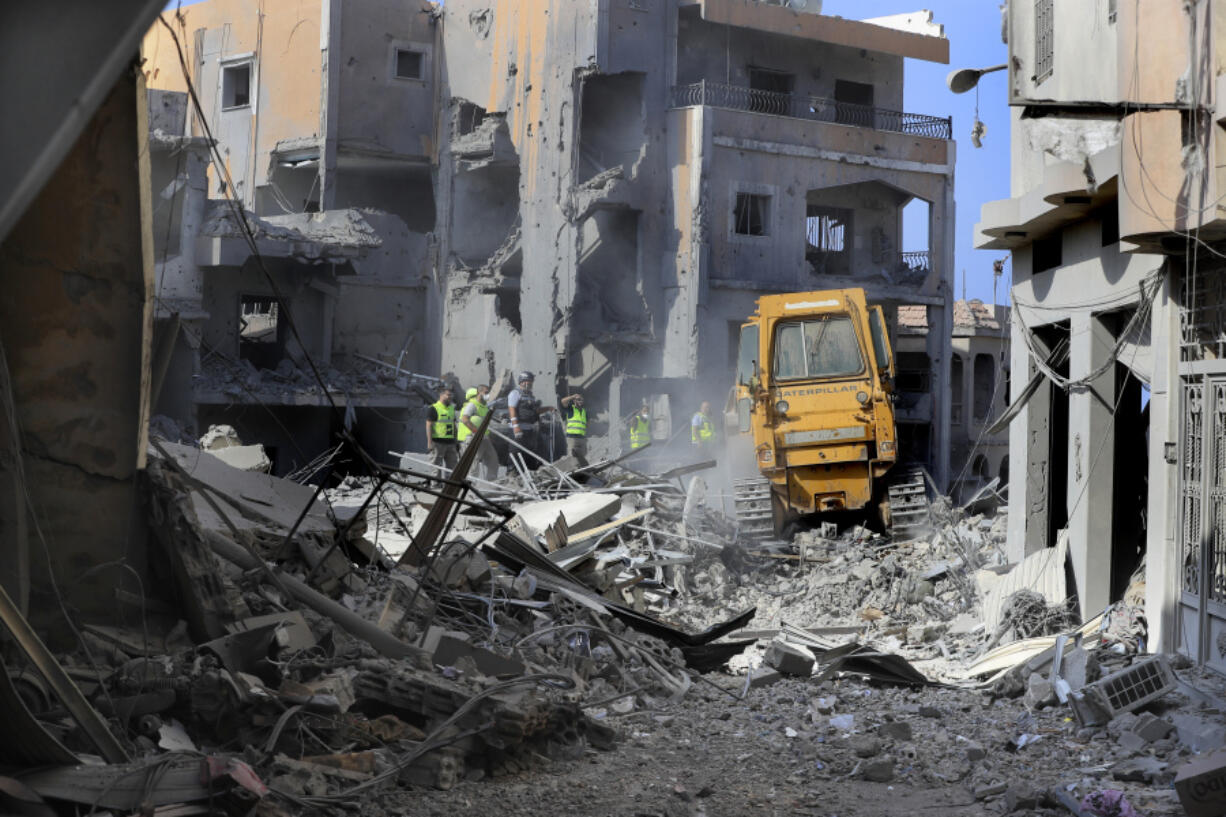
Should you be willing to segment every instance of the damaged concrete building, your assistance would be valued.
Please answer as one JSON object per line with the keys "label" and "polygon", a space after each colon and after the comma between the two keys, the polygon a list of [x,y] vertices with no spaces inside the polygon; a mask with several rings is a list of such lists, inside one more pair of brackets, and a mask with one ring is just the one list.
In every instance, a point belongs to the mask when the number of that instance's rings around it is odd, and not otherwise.
{"label": "damaged concrete building", "polygon": [[1152,649],[1180,650],[1195,660],[1226,670],[1223,487],[1226,446],[1226,300],[1221,197],[1224,188],[1221,121],[1212,108],[1222,102],[1222,3],[1124,0],[1093,4],[1009,2],[1005,15],[1012,125],[1012,198],[983,205],[977,245],[1013,251],[1013,291],[1009,546],[1013,560],[1067,539],[1083,617],[1118,598],[1143,563]]}
{"label": "damaged concrete building", "polygon": [[212,424],[230,424],[245,438],[264,442],[278,474],[302,467],[332,445],[343,422],[373,451],[412,446],[420,432],[415,419],[431,381],[411,373],[438,370],[439,307],[432,260],[436,20],[432,5],[402,0],[357,3],[272,3],[262,9],[238,0],[208,0],[150,28],[142,48],[150,88],[158,296],[154,409],[197,435]]}
{"label": "damaged concrete building", "polygon": [[[934,328],[926,347],[904,358],[901,441],[944,484],[948,477],[950,352],[954,150],[950,119],[902,112],[904,59],[947,62],[949,43],[927,13],[856,22],[749,0],[678,0],[597,4],[379,0],[340,4],[271,3],[259,12],[236,0],[205,0],[173,21],[202,114],[190,104],[178,47],[164,24],[150,29],[143,50],[154,112],[160,339],[167,339],[154,408],[197,433],[218,422],[272,446],[278,474],[318,455],[340,421],[331,404],[350,407],[371,450],[421,449],[413,413],[430,381],[405,374],[452,372],[465,385],[491,381],[506,368],[535,370],[540,394],[585,388],[595,436],[607,433],[646,399],[655,407],[657,440],[668,439],[704,398],[721,405],[731,384],[739,328],[759,294],[863,286],[873,302],[921,308]],[[922,236],[902,236],[902,209],[915,202],[928,213]],[[226,192],[247,211],[255,236],[246,236]],[[323,385],[308,370],[300,344],[323,369]],[[278,319],[280,297],[297,325]]]}
{"label": "damaged concrete building", "polygon": [[[618,0],[600,4],[450,0],[443,7],[441,99],[448,105],[438,179],[440,273],[446,282],[441,359],[466,382],[483,379],[491,366],[535,369],[540,394],[583,386],[600,435],[648,399],[663,422],[654,437],[666,440],[704,398],[722,406],[731,384],[740,326],[763,293],[864,286],[872,302],[923,307],[933,328],[927,348],[916,354],[915,398],[903,415],[902,437],[944,484],[948,470],[949,406],[940,396],[949,382],[952,260],[954,143],[949,119],[902,112],[904,59],[948,62],[949,43],[927,13],[856,22],[753,0]],[[902,253],[902,208],[912,201],[927,202],[928,221],[917,252]]]}
{"label": "damaged concrete building", "polygon": [[[950,477],[948,493],[956,501],[965,502],[997,479],[997,488],[1008,484],[1008,429],[995,427],[995,421],[1002,416],[1008,404],[1009,367],[1009,308],[1001,305],[988,305],[977,299],[954,301],[949,395],[950,411]],[[901,394],[900,401],[915,399],[908,394],[916,392],[914,371],[901,367],[927,352],[929,330],[925,308],[916,306],[899,307],[896,347],[900,370],[897,386]]]}

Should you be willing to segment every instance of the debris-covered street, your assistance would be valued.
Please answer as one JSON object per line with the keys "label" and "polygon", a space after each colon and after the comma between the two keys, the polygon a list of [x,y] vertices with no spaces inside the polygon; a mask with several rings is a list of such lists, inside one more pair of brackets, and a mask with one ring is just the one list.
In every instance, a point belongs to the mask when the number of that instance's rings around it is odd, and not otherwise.
{"label": "debris-covered street", "polygon": [[[803,532],[791,543],[741,543],[734,523],[705,503],[702,480],[645,475],[611,459],[583,468],[544,464],[477,490],[467,481],[431,477],[407,466],[321,492],[256,470],[239,470],[207,450],[154,437],[148,470],[161,575],[184,601],[185,621],[146,607],[137,626],[86,626],[82,651],[57,657],[115,732],[111,766],[22,773],[17,779],[40,797],[122,810],[208,800],[226,812],[303,813],[349,809],[388,814],[571,812],[614,815],[763,814],[882,815],[938,810],[954,814],[1181,814],[1172,780],[1191,755],[1226,744],[1222,678],[1190,670],[1185,659],[1143,656],[1144,626],[1127,599],[1080,628],[1063,603],[1042,598],[1044,566],[1003,567],[1001,517],[967,512],[935,498],[926,538],[897,543],[863,528]],[[56,714],[49,688],[19,677],[16,688],[54,730],[66,751],[92,752],[90,724]],[[232,431],[215,429],[203,439],[234,461],[243,449]],[[1119,799],[1115,812],[1094,798]],[[195,776],[203,761],[213,782]]]}

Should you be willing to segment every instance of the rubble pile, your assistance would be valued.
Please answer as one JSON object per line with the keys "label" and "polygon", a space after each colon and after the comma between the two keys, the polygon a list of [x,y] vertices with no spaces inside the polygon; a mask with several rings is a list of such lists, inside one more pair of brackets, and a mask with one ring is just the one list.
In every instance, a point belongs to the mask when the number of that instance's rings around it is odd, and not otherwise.
{"label": "rubble pile", "polygon": [[[146,474],[159,587],[142,601],[142,628],[87,625],[76,649],[55,658],[83,697],[62,707],[35,682],[12,681],[57,754],[50,767],[18,777],[34,798],[130,810],[210,800],[229,812],[296,813],[383,798],[393,789],[447,791],[463,783],[496,779],[615,746],[635,717],[741,723],[807,779],[961,787],[992,812],[1097,814],[1097,806],[1165,814],[1177,801],[1153,793],[1198,754],[1226,745],[1221,693],[1164,656],[1147,656],[1139,588],[1084,625],[1065,599],[1063,551],[1041,552],[1014,566],[1005,564],[1004,517],[972,515],[938,498],[925,536],[898,542],[859,526],[802,531],[787,543],[742,541],[734,522],[707,506],[702,463],[649,476],[622,462],[520,462],[497,482],[469,481],[464,460],[449,477],[420,469],[408,458],[396,469],[366,461],[374,475],[320,485],[270,475],[260,446],[246,446],[229,427],[214,427],[194,446],[154,436]],[[83,775],[78,761],[96,753],[108,762]],[[349,440],[328,461],[365,454]]]}

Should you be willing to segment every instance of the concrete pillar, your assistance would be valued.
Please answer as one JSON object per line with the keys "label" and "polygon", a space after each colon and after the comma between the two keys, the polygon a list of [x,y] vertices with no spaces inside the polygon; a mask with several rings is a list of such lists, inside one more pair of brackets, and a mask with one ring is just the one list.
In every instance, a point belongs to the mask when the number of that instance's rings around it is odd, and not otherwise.
{"label": "concrete pillar", "polygon": [[321,95],[319,132],[322,136],[321,155],[318,169],[320,182],[320,211],[333,209],[335,201],[338,139],[341,42],[341,0],[320,0]]}
{"label": "concrete pillar", "polygon": [[1149,630],[1151,652],[1168,652],[1177,648],[1176,627],[1182,570],[1178,539],[1180,506],[1178,496],[1179,466],[1165,461],[1165,444],[1179,440],[1182,409],[1178,363],[1179,318],[1177,305],[1172,295],[1171,276],[1166,276],[1156,300],[1151,321],[1154,366],[1150,387],[1150,436],[1148,489],[1146,563],[1146,614]]}
{"label": "concrete pillar", "polygon": [[48,627],[60,617],[46,570],[54,570],[67,605],[88,621],[116,622],[115,589],[140,590],[125,571],[105,570],[83,580],[82,574],[93,566],[125,560],[140,572],[145,564],[146,524],[137,489],[137,472],[144,467],[148,425],[153,286],[153,250],[147,109],[143,74],[124,72],[65,158],[0,247],[0,342],[10,384],[23,446],[14,452],[12,438],[0,453],[0,469],[8,470],[20,455],[24,467],[11,478],[23,482],[38,519],[37,536],[46,538],[51,565],[41,553],[29,561],[21,551],[24,510],[13,492],[0,489],[0,560],[7,567],[0,579],[16,600],[26,599],[27,564],[30,619],[36,628]]}
{"label": "concrete pillar", "polygon": [[[1115,366],[1111,365],[1101,374],[1086,384],[1072,388],[1069,394],[1068,476],[1069,539],[1070,553],[1083,619],[1093,616],[1109,604],[1112,543],[1112,515],[1114,456],[1112,413],[1116,397]],[[1097,316],[1086,313],[1072,315],[1070,323],[1070,380],[1083,378],[1110,361],[1115,337]]]}
{"label": "concrete pillar", "polygon": [[[1049,510],[1047,500],[1048,485],[1047,470],[1051,400],[1050,383],[1045,381],[1019,411],[1009,427],[1009,455],[1010,459],[1007,552],[1010,561],[1017,562],[1029,554],[1046,547],[1046,531]],[[1016,403],[1032,377],[1038,373],[1023,338],[1024,329],[1021,321],[1014,319],[1011,323],[1010,355],[1012,372],[1010,404]],[[965,414],[971,410],[968,401]]]}
{"label": "concrete pillar", "polygon": [[930,450],[934,470],[933,477],[937,485],[946,490],[950,489],[951,410],[950,401],[945,395],[949,395],[951,344],[953,327],[951,295],[946,290],[946,306],[928,306],[929,331],[926,338],[927,350],[930,361],[933,414],[931,426]]}

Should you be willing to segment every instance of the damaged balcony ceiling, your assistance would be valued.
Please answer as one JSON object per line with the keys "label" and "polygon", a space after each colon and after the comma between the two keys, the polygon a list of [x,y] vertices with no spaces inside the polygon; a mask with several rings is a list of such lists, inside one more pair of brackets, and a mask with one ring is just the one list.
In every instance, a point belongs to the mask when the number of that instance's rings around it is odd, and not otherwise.
{"label": "damaged balcony ceiling", "polygon": [[[310,213],[260,218],[248,212],[246,217],[261,255],[267,258],[281,258],[307,264],[339,263],[361,258],[370,250],[382,246],[382,241],[375,230],[357,209],[343,209],[317,213]],[[236,221],[231,206],[223,202],[213,202],[196,242],[196,262],[203,267],[243,265],[252,255],[244,230]]]}

